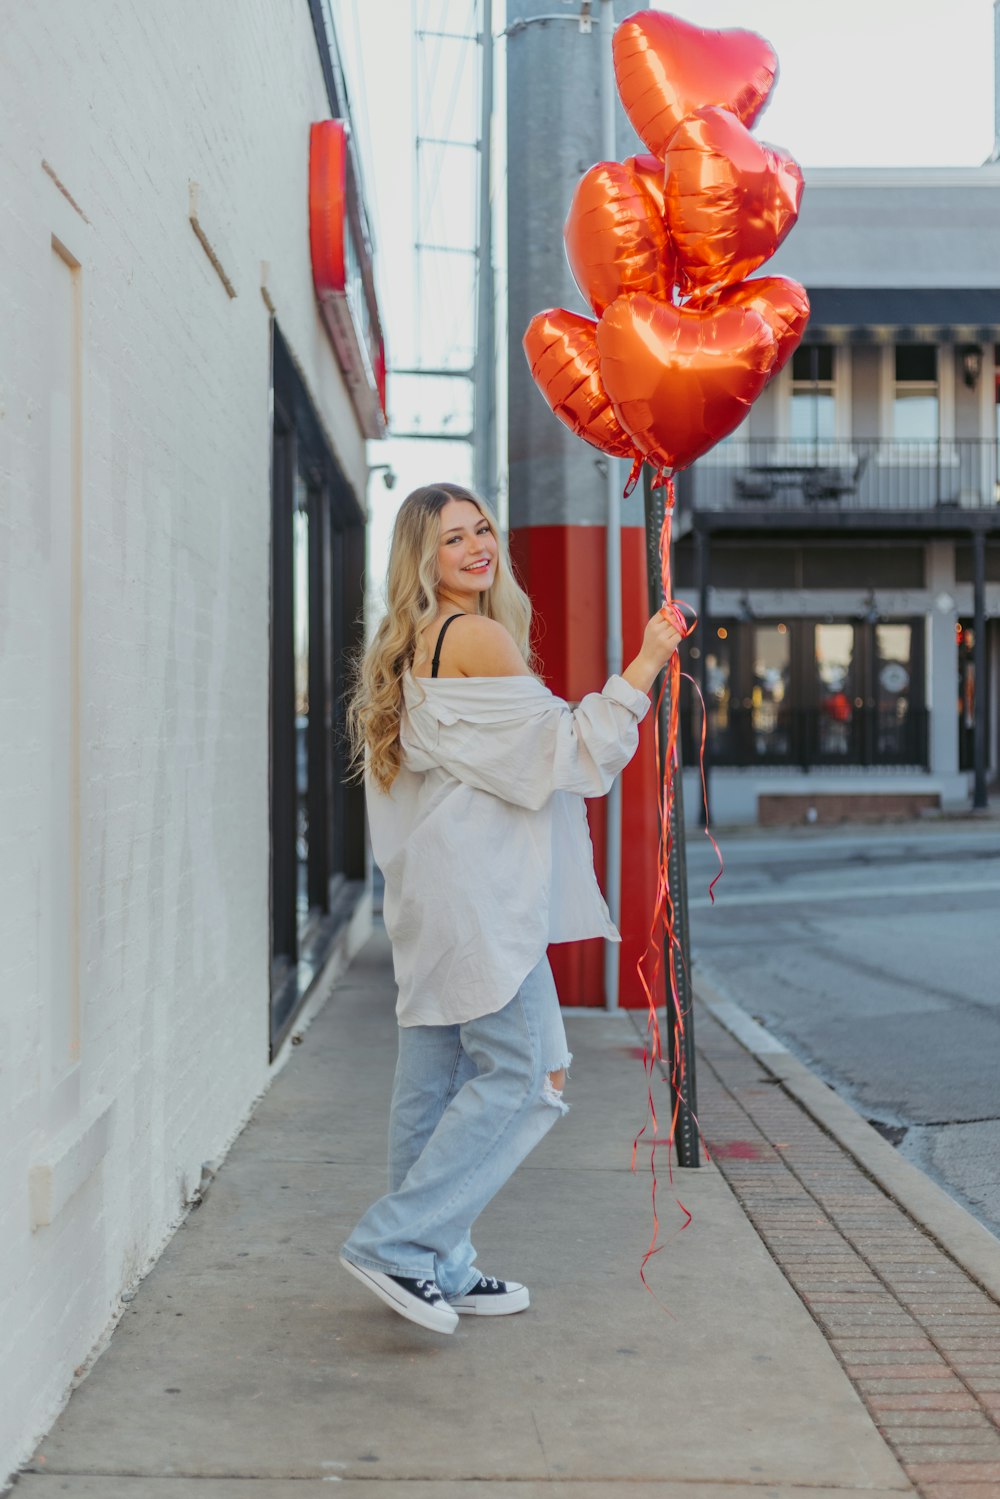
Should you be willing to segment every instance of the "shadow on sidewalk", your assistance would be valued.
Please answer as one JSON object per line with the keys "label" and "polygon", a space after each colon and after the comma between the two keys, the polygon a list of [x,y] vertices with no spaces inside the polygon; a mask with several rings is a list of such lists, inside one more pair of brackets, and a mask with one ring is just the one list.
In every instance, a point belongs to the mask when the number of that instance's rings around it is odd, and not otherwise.
{"label": "shadow on sidewalk", "polygon": [[912,1491],[826,1343],[714,1167],[675,1175],[695,1221],[682,1233],[660,1161],[664,1248],[646,1273],[667,1311],[643,1288],[637,1272],[651,1229],[649,1175],[629,1172],[632,1140],[644,1112],[645,1081],[628,1015],[572,1014],[568,1025],[575,1062],[568,1095],[573,1108],[480,1219],[476,1234],[482,1271],[530,1284],[532,1310],[511,1318],[465,1320],[449,1339],[421,1330],[381,1306],[337,1266],[338,1245],[384,1182],[386,1112],[395,1052],[394,994],[388,945],[382,932],[359,955],[237,1142],[202,1207],[187,1220],[139,1291],[113,1338],[19,1482],[18,1495],[104,1498],[304,1499],[332,1481],[344,1495],[473,1496],[500,1482],[505,1499],[528,1499],[558,1482],[560,1494],[698,1499],[726,1483],[726,1494],[823,1495],[863,1489],[868,1496]]}

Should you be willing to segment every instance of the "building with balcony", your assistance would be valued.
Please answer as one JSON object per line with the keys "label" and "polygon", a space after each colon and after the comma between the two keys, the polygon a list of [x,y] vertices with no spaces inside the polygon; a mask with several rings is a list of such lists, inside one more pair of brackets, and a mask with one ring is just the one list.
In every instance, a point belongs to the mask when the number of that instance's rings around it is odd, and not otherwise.
{"label": "building with balcony", "polygon": [[[686,664],[707,703],[711,815],[720,823],[830,820],[983,804],[997,771],[1000,631],[1000,165],[971,169],[831,169],[809,172],[799,223],[767,269],[793,276],[809,290],[813,314],[802,345],[762,394],[742,426],[679,478],[677,591],[700,605],[699,635],[686,649]],[[691,765],[701,725],[696,693],[686,688],[686,763]]]}

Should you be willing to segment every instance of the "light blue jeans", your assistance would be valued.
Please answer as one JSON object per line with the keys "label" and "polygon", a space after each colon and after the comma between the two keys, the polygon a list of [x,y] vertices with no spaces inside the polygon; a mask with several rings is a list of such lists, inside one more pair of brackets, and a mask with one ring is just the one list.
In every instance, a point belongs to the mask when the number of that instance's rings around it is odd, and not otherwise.
{"label": "light blue jeans", "polygon": [[549,961],[544,957],[525,979],[514,998],[499,1011],[460,1025],[401,1027],[389,1126],[389,1191],[369,1208],[341,1249],[345,1257],[365,1269],[435,1281],[446,1298],[465,1295],[480,1278],[469,1232],[480,1213],[566,1108],[548,1075],[568,1067],[571,1059]]}

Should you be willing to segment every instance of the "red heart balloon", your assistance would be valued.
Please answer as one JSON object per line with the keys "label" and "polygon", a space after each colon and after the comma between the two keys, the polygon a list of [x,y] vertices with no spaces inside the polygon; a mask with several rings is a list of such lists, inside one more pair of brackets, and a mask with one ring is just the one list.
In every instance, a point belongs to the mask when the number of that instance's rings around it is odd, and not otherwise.
{"label": "red heart balloon", "polygon": [[658,11],[644,10],[627,19],[616,29],[613,40],[614,64],[618,89],[626,114],[639,136],[657,157],[663,158],[670,137],[685,116],[708,105],[730,109],[748,128],[761,113],[777,75],[777,56],[761,36],[745,30],[707,30]]}
{"label": "red heart balloon", "polygon": [[666,221],[677,255],[678,281],[682,293],[740,281],[762,265],[777,249],[797,219],[803,186],[801,169],[787,153],[758,142],[731,112],[712,107],[690,114],[675,130],[666,153]]}
{"label": "red heart balloon", "polygon": [[601,377],[595,336],[597,325],[590,319],[560,308],[540,312],[530,322],[522,340],[533,378],[555,415],[576,435],[613,456],[635,458],[635,445],[617,420]]}
{"label": "red heart balloon", "polygon": [[773,378],[786,363],[802,339],[810,314],[810,304],[805,288],[792,279],[780,276],[770,276],[748,280],[726,288],[714,296],[702,295],[693,296],[686,304],[687,309],[709,309],[713,307],[743,307],[755,311],[768,323],[777,340],[777,355],[769,378]]}
{"label": "red heart balloon", "polygon": [[665,209],[665,170],[663,162],[656,156],[649,154],[639,154],[625,159],[623,164],[641,184],[652,199],[658,213],[663,216]]}
{"label": "red heart balloon", "polygon": [[570,267],[579,288],[598,315],[612,301],[625,291],[639,291],[670,299],[674,280],[673,258],[662,215],[640,178],[623,163],[602,161],[584,174],[574,194],[564,229],[564,238]]}
{"label": "red heart balloon", "polygon": [[643,454],[658,467],[675,470],[686,467],[740,424],[768,379],[777,351],[775,336],[758,312],[736,306],[696,311],[675,307],[638,293],[619,298],[607,308],[596,329],[601,372],[617,418]]}

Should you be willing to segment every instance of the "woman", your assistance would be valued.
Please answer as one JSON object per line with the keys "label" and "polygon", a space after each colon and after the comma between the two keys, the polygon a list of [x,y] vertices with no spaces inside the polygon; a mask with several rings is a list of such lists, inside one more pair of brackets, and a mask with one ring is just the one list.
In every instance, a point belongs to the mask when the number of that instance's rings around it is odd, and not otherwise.
{"label": "woman", "polygon": [[460,1314],[503,1315],[529,1306],[527,1287],[481,1274],[469,1233],[480,1212],[565,1109],[562,1093],[570,1057],[546,950],[549,943],[595,937],[619,940],[596,881],[583,797],[602,795],[635,752],[651,686],[681,639],[672,622],[657,614],[646,627],[641,651],[626,669],[572,711],[531,672],[530,603],[514,579],[496,524],[480,499],[456,484],[419,488],[402,503],[394,528],[387,580],[387,613],[362,661],[349,718],[356,759],[364,761],[372,850],[385,878],[384,914],[398,988],[399,1053],[390,1112],[389,1191],[368,1210],[341,1249],[342,1265],[398,1313],[427,1328],[451,1334]]}

